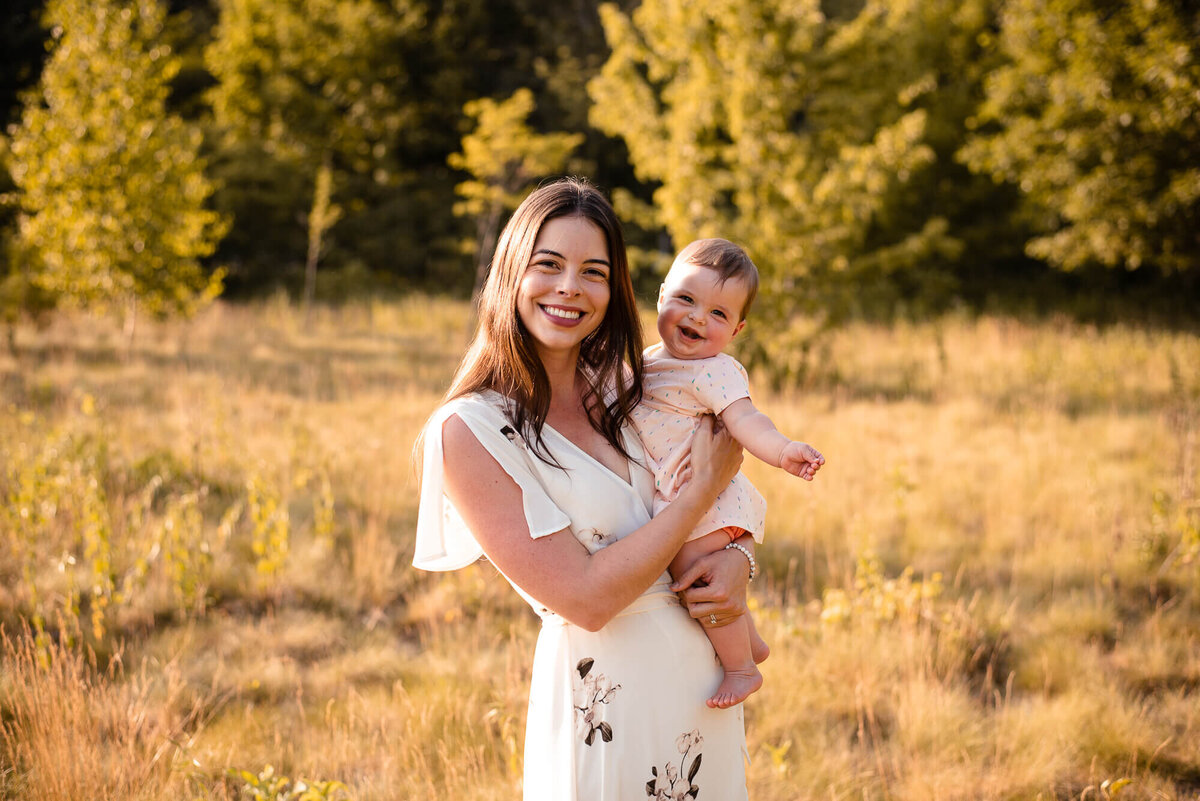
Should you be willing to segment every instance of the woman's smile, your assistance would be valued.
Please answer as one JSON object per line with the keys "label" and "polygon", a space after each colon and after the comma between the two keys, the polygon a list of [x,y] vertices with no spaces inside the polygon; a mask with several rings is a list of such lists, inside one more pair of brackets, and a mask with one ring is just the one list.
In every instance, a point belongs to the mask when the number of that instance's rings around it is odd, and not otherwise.
{"label": "woman's smile", "polygon": [[541,307],[545,312],[551,316],[567,322],[576,322],[580,319],[582,312],[576,309],[571,309],[555,306],[542,305]]}

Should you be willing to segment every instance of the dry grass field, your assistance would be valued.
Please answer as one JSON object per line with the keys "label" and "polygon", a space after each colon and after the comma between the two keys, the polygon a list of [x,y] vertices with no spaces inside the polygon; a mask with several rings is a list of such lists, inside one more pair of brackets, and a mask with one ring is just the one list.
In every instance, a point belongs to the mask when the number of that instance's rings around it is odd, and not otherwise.
{"label": "dry grass field", "polygon": [[[494,801],[519,798],[524,710],[537,619],[486,565],[447,575],[420,574],[409,566],[416,508],[411,443],[446,384],[468,337],[467,305],[415,295],[403,300],[318,309],[309,321],[283,300],[212,307],[190,323],[143,324],[130,350],[113,322],[70,316],[16,331],[17,351],[0,357],[0,799],[102,799],[448,799]],[[950,317],[920,325],[855,326],[829,336],[814,355],[801,388],[758,398],[783,430],[818,445],[829,461],[812,485],[752,462],[745,468],[770,503],[763,578],[751,587],[759,627],[773,647],[764,688],[746,704],[753,801],[1019,799],[1196,799],[1200,794],[1200,339],[1196,335],[993,318]]]}

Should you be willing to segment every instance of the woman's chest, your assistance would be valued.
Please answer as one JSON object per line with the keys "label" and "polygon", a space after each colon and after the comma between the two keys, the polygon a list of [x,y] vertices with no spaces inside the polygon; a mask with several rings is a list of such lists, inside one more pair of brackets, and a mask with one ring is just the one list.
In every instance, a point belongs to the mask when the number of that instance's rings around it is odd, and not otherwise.
{"label": "woman's chest", "polygon": [[629,484],[602,466],[581,454],[559,459],[562,469],[544,464],[538,467],[540,483],[553,503],[569,517],[574,535],[590,552],[594,552],[624,537],[649,521],[653,494],[653,483],[647,472],[635,466],[628,466],[634,475],[634,482]]}
{"label": "woman's chest", "polygon": [[594,429],[586,417],[570,418],[561,418],[554,419],[548,418],[547,423],[577,450],[626,483],[630,482],[629,465],[628,460],[599,432]]}

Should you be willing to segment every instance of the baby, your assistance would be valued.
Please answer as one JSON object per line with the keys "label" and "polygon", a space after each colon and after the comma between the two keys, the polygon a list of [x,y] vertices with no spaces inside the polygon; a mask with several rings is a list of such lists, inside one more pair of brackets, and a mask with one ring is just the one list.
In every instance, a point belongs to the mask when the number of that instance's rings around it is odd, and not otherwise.
{"label": "baby", "polygon": [[[721,352],[745,326],[745,315],[757,291],[758,271],[743,249],[721,238],[693,241],[678,254],[659,292],[657,328],[662,342],[645,350],[644,400],[634,410],[634,423],[656,467],[655,514],[673,499],[687,478],[691,438],[701,414],[714,413],[745,449],[763,461],[809,481],[825,462],[823,456],[808,444],[788,439],[750,400],[747,371],[735,359]],[[676,577],[702,556],[726,547],[742,550],[755,568],[751,553],[735,540],[746,534],[762,541],[766,501],[740,472],[691,535],[669,567]],[[724,679],[707,703],[710,707],[727,708],[741,702],[763,684],[757,665],[769,652],[748,614],[724,626],[705,629],[724,668]]]}

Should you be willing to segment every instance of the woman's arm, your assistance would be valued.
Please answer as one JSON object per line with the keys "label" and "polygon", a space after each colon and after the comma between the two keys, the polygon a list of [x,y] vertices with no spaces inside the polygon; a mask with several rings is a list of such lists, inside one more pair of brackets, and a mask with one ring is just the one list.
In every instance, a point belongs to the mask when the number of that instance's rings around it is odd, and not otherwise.
{"label": "woman's arm", "polygon": [[774,467],[783,468],[788,472],[811,481],[815,473],[824,463],[824,457],[807,443],[794,441],[779,432],[769,417],[757,409],[749,397],[735,401],[723,410],[720,416],[723,423],[743,446],[760,460]]}
{"label": "woman's arm", "polygon": [[565,619],[588,630],[597,631],[634,600],[661,575],[690,532],[738,470],[742,459],[740,446],[725,432],[713,433],[712,417],[703,421],[693,441],[693,477],[674,502],[645,525],[615,543],[591,555],[568,528],[537,540],[531,539],[523,510],[521,490],[457,416],[450,416],[442,429],[446,494],[490,560],[519,587]]}

